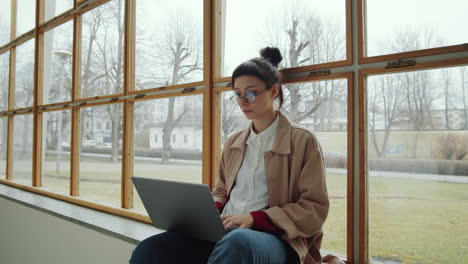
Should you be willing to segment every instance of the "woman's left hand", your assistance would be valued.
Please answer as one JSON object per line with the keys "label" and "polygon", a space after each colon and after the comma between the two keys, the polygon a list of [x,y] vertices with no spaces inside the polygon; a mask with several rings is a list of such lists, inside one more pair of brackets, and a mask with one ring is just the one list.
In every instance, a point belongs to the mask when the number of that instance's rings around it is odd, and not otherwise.
{"label": "woman's left hand", "polygon": [[241,228],[252,228],[254,221],[253,217],[249,214],[242,214],[240,215],[221,215],[221,219],[222,219],[225,230],[228,230],[235,226],[237,226]]}

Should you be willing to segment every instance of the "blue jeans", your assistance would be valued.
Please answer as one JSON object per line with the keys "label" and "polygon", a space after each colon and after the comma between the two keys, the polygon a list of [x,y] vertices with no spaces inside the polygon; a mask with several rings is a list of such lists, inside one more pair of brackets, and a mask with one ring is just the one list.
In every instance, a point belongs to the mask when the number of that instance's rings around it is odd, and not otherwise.
{"label": "blue jeans", "polygon": [[135,249],[132,254],[130,261],[131,264],[196,263],[221,264],[248,264],[252,263],[259,264],[264,264],[275,263],[281,264],[298,263],[298,257],[294,250],[284,241],[273,235],[267,233],[255,231],[250,229],[238,228],[228,233],[217,244],[192,238],[176,232],[167,232],[150,237],[141,242]]}

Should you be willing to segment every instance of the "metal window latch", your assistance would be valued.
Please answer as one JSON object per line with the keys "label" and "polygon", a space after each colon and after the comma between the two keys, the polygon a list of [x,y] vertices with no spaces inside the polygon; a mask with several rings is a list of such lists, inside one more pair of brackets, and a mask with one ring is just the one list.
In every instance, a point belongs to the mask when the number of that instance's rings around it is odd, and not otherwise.
{"label": "metal window latch", "polygon": [[182,92],[182,93],[186,93],[195,91],[195,88],[191,87],[187,87],[189,88],[184,88]]}
{"label": "metal window latch", "polygon": [[386,67],[385,67],[386,69],[393,68],[399,68],[403,67],[414,66],[416,65],[416,61],[414,59],[410,59],[408,60],[400,60],[388,62]]}
{"label": "metal window latch", "polygon": [[87,105],[87,102],[83,102],[79,104],[79,106],[83,106]]}
{"label": "metal window latch", "polygon": [[326,70],[321,70],[311,71],[308,76],[309,77],[315,77],[322,76],[326,76],[331,74],[331,70],[329,69],[324,69]]}
{"label": "metal window latch", "polygon": [[47,109],[47,107],[43,107],[39,108],[39,111],[43,111]]}
{"label": "metal window latch", "polygon": [[134,97],[134,99],[144,98],[146,94],[142,93],[144,94],[139,94]]}
{"label": "metal window latch", "polygon": [[114,98],[110,99],[110,102],[114,102],[120,99],[118,98],[120,97],[112,97]]}

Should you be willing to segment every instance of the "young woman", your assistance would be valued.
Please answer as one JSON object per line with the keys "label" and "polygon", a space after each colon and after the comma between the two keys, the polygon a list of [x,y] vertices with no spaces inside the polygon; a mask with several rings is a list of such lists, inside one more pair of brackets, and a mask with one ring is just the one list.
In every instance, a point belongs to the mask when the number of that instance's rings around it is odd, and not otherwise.
{"label": "young woman", "polygon": [[314,134],[307,130],[291,123],[280,111],[275,109],[275,99],[279,100],[279,110],[284,102],[281,84],[281,74],[277,68],[282,59],[280,51],[276,48],[267,48],[261,50],[261,57],[244,62],[235,69],[232,75],[233,99],[251,123],[249,128],[231,135],[225,143],[219,169],[218,179],[212,193],[226,230],[233,229],[221,240],[215,244],[194,239],[175,232],[168,232],[151,237],[141,242],[134,251],[130,263],[134,264],[149,263],[303,263],[309,264],[321,263],[320,247],[323,235],[322,228],[328,213],[329,202],[325,180],[325,166],[321,148]]}

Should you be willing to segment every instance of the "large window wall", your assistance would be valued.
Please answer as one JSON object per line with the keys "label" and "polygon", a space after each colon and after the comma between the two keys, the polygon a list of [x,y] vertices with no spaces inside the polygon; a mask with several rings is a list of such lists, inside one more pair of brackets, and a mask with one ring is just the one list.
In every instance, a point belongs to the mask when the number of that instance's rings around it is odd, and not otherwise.
{"label": "large window wall", "polygon": [[[267,45],[279,47],[285,57],[279,67],[284,75],[285,102],[281,111],[291,120],[313,131],[321,142],[327,165],[327,183],[331,204],[329,215],[324,227],[323,251],[339,255],[349,263],[447,263],[453,259],[467,259],[468,227],[463,220],[467,207],[468,150],[466,145],[468,106],[468,36],[458,24],[468,6],[462,1],[420,1],[409,4],[402,1],[350,0],[317,1],[267,1],[185,0],[169,1],[129,0],[66,0],[62,1],[26,0],[0,0],[0,183],[146,222],[150,221],[131,182],[131,175],[213,185],[223,144],[231,133],[247,127],[249,122],[229,99],[232,95],[231,72],[239,63],[258,55],[258,51]],[[423,2],[426,12],[418,12]]]}

